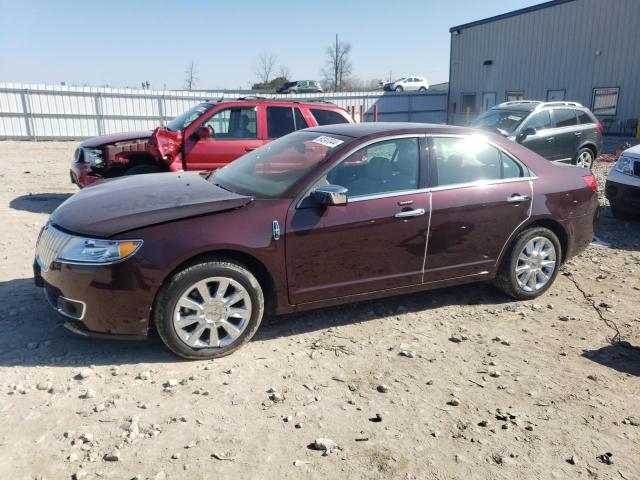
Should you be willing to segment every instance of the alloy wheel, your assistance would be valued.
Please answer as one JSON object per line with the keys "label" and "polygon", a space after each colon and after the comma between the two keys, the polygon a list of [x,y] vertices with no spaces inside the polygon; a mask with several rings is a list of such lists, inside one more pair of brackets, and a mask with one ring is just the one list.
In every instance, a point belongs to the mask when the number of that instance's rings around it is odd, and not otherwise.
{"label": "alloy wheel", "polygon": [[549,282],[552,277],[556,267],[556,250],[552,242],[547,237],[535,237],[526,243],[519,255],[515,269],[515,273],[518,284],[522,289],[528,292],[534,292],[541,289]]}
{"label": "alloy wheel", "polygon": [[583,151],[578,157],[576,163],[577,166],[584,168],[591,168],[592,164],[592,154],[588,151]]}
{"label": "alloy wheel", "polygon": [[228,346],[237,340],[248,326],[252,313],[251,297],[245,287],[234,279],[223,277],[211,277],[200,281],[185,289],[176,304],[173,315],[173,326],[179,338],[188,346],[195,349],[208,348],[220,348]]}

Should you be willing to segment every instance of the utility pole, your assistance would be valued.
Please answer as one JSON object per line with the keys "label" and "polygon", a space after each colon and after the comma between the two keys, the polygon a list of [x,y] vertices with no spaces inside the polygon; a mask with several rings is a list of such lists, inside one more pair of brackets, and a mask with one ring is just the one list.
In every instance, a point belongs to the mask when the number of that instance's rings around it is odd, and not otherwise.
{"label": "utility pole", "polygon": [[334,91],[338,92],[338,86],[339,64],[339,43],[338,34],[336,34],[335,54],[334,71]]}

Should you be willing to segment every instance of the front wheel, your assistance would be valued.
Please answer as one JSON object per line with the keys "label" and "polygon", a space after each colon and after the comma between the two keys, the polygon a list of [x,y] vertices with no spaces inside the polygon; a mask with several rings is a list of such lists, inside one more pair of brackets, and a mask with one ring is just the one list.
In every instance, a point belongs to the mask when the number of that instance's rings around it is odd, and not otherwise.
{"label": "front wheel", "polygon": [[553,283],[560,267],[562,258],[561,245],[557,237],[551,230],[541,227],[534,227],[526,230],[519,234],[514,241],[510,250],[505,256],[495,280],[496,286],[506,294],[516,299],[525,300],[536,298],[545,292]]}
{"label": "front wheel", "polygon": [[395,89],[396,92],[403,92],[404,90],[402,86],[397,86]]}
{"label": "front wheel", "polygon": [[174,275],[161,290],[156,301],[154,312],[154,321],[160,337],[168,348],[178,356],[188,359],[209,359],[221,357],[232,353],[252,338],[261,323],[264,311],[264,297],[260,285],[252,273],[243,266],[231,261],[206,261],[188,267]]}
{"label": "front wheel", "polygon": [[587,169],[591,169],[593,165],[594,155],[592,151],[588,148],[583,148],[578,151],[574,160],[573,164],[579,167]]}
{"label": "front wheel", "polygon": [[428,90],[424,87],[420,87],[419,90],[421,92],[425,92]]}

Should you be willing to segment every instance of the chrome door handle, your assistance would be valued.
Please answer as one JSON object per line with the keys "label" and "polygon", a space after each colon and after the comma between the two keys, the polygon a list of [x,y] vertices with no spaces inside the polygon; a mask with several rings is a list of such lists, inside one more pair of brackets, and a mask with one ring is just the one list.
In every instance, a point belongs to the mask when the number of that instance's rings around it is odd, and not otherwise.
{"label": "chrome door handle", "polygon": [[547,137],[546,141],[549,143],[551,143],[554,139],[554,137]]}
{"label": "chrome door handle", "polygon": [[425,214],[425,209],[419,208],[421,209],[415,209],[406,211],[402,211],[395,214],[394,217],[397,218],[407,218],[420,216]]}
{"label": "chrome door handle", "polygon": [[510,203],[519,203],[524,202],[529,200],[531,198],[527,195],[520,195],[516,194],[509,197],[507,198],[507,202]]}

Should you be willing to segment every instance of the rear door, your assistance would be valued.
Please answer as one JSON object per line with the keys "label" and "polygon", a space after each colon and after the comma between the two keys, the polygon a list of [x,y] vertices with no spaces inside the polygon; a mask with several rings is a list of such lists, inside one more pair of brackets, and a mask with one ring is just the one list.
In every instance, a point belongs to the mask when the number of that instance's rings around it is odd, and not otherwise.
{"label": "rear door", "polygon": [[551,110],[554,118],[555,127],[554,132],[554,138],[555,136],[552,158],[555,161],[569,162],[572,161],[577,151],[582,133],[577,127],[577,118],[575,110],[571,108],[555,108]]}
{"label": "rear door", "polygon": [[209,127],[213,130],[213,137],[205,139],[198,139],[191,135],[184,139],[184,159],[187,170],[213,170],[221,167],[250,151],[262,146],[265,142],[261,137],[260,130],[262,119],[261,107],[257,105],[220,107],[200,124]]}
{"label": "rear door", "polygon": [[481,277],[492,271],[507,241],[515,230],[529,217],[532,192],[528,169],[503,151],[488,143],[472,137],[429,137],[429,157],[433,181],[430,228],[425,263],[424,282],[429,283],[465,277]]}

